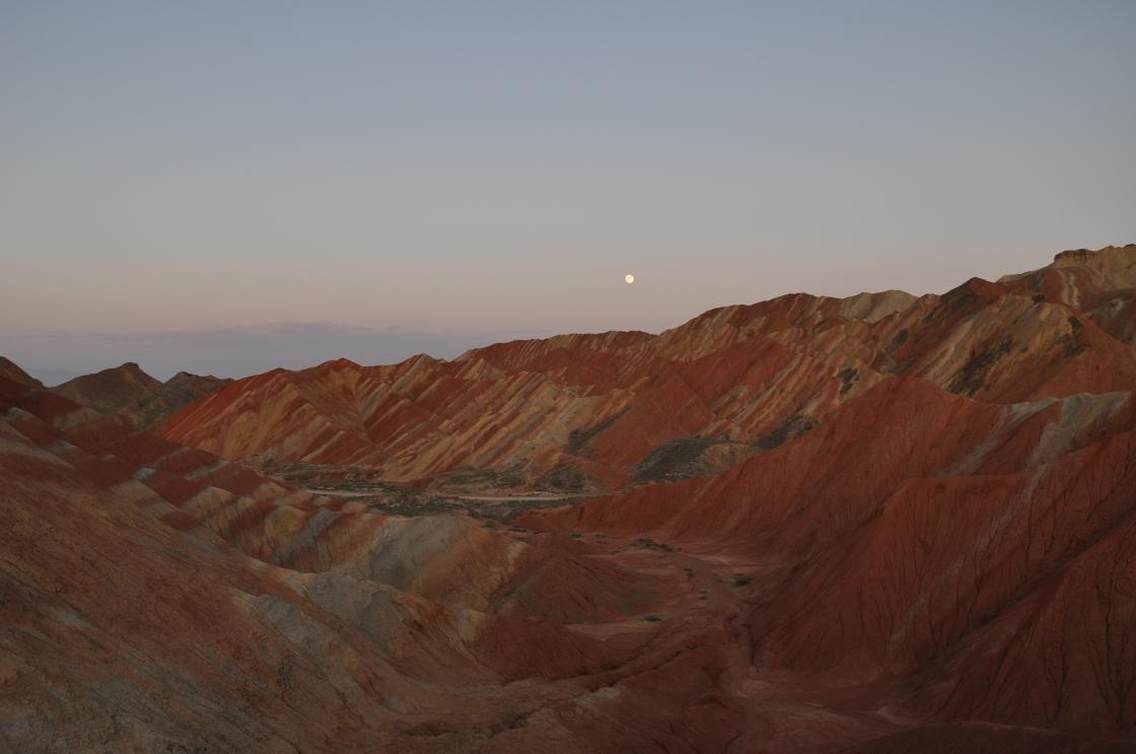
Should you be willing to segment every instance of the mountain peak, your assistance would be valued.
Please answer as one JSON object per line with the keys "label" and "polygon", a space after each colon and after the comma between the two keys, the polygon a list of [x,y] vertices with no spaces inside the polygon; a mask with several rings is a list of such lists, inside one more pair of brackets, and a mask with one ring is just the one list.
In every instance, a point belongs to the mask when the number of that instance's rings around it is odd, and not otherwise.
{"label": "mountain peak", "polygon": [[42,388],[40,381],[34,378],[15,363],[6,357],[0,356],[0,377],[16,382],[23,385]]}
{"label": "mountain peak", "polygon": [[229,381],[213,377],[202,377],[182,371],[164,383],[145,372],[137,362],[129,361],[118,366],[75,378],[51,389],[57,394],[106,414],[120,414],[142,427],[149,426],[182,406],[219,388]]}

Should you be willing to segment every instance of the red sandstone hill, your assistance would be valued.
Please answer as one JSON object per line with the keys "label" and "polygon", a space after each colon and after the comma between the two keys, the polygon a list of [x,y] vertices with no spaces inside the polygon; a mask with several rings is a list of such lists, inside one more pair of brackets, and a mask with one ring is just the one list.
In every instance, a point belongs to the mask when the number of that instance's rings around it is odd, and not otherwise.
{"label": "red sandstone hill", "polygon": [[[528,513],[519,522],[540,530],[570,530],[650,537],[699,553],[731,553],[748,561],[756,601],[748,620],[755,655],[766,669],[832,676],[834,684],[922,674],[925,680],[912,694],[925,713],[1065,728],[1088,722],[1126,731],[1136,723],[1136,703],[1127,692],[1136,682],[1136,594],[1130,590],[1136,570],[1136,403],[1127,392],[1003,406],[976,403],[914,378],[892,378],[838,410],[821,428],[782,448],[751,459],[717,478],[643,487],[628,494],[557,511]],[[1090,616],[1089,625],[1073,623],[1073,615]]]}
{"label": "red sandstone hill", "polygon": [[[535,712],[568,705],[673,654],[682,643],[633,616],[658,603],[661,578],[632,573],[615,561],[582,557],[579,546],[529,544],[461,517],[399,519],[372,513],[363,503],[346,503],[299,492],[209,454],[133,431],[128,421],[100,414],[55,395],[0,378],[0,474],[4,480],[0,510],[0,611],[2,709],[6,744],[19,751],[296,751],[473,751]],[[610,751],[618,747],[619,731],[601,729],[591,734]],[[614,622],[623,635],[605,638],[597,627]],[[509,681],[536,676],[546,682],[512,687]]]}
{"label": "red sandstone hill", "polygon": [[[0,379],[0,742],[16,751],[788,752],[1125,752],[1136,750],[1136,378],[1132,339],[1135,246],[1060,254],[1049,268],[992,282],[975,279],[939,297],[888,292],[836,299],[799,295],[710,311],[664,334],[608,333],[496,344],[447,363],[421,356],[395,366],[365,367],[341,360],[298,372],[279,370],[225,385],[143,433],[129,415],[82,405],[27,381]],[[299,489],[244,464],[282,470],[318,466],[331,478],[361,473],[450,485],[604,490],[607,494],[571,506],[523,512],[510,525],[462,515],[396,517],[365,493],[335,498]]]}
{"label": "red sandstone hill", "polygon": [[[999,404],[1125,390],[1136,384],[1136,346],[1122,338],[1136,314],[1115,286],[1132,284],[1136,246],[1058,256],[1056,267],[997,283],[974,279],[943,295],[917,298],[897,291],[835,299],[796,294],[753,305],[715,309],[663,334],[607,333],[504,343],[473,350],[451,363],[420,355],[395,366],[367,367],[341,360],[296,372],[280,370],[240,380],[171,416],[157,429],[162,437],[270,468],[290,464],[366,467],[389,481],[440,479],[475,469],[490,486],[578,491],[620,488],[628,483],[713,473],[811,430],[839,407],[891,375],[917,376],[956,394]],[[1080,300],[1094,303],[1092,314],[1075,308]]]}
{"label": "red sandstone hill", "polygon": [[[1055,602],[1044,579],[1038,597],[1011,598],[1015,588],[988,571],[1019,552],[1014,525],[975,529],[980,549],[957,551],[934,518],[900,518],[924,527],[906,531],[889,520],[910,505],[888,501],[877,532],[848,539],[875,493],[905,473],[939,467],[980,480],[990,471],[1096,452],[1102,436],[1127,437],[1133,411],[1116,397],[1082,398],[1006,410],[952,396],[917,379],[892,380],[850,403],[825,428],[742,465],[718,482],[751,522],[741,531],[720,523],[643,525],[625,540],[586,520],[600,504],[580,508],[580,538],[495,532],[463,517],[397,518],[294,490],[204,452],[166,442],[55,395],[0,379],[0,471],[5,481],[0,517],[0,590],[3,709],[6,740],[19,751],[151,750],[472,752],[825,751],[891,752],[938,745],[941,751],[1120,752],[1129,748],[1126,688],[1130,600],[1119,535],[1087,536],[1038,512],[1025,519],[1036,558],[1064,562]],[[833,525],[787,526],[785,543],[758,522],[792,515],[774,502],[770,511],[737,486],[763,464],[786,467],[770,486],[781,488],[800,467],[778,456],[822,453],[878,410],[884,427],[921,405],[921,422],[944,428],[882,464],[847,496],[848,519],[815,500],[813,515]],[[1106,494],[1087,526],[1099,531],[1117,521],[1115,489],[1130,491],[1131,468],[1106,455],[1085,484]],[[996,520],[1006,512],[986,488],[958,488],[947,516],[967,499]],[[999,705],[1004,672],[1012,683],[1033,706]],[[955,574],[975,575],[979,596],[953,591]],[[906,606],[930,612],[907,624],[894,622]],[[1064,616],[1063,633],[1029,621],[1053,621],[1056,609]],[[914,587],[922,583],[950,596],[929,601]],[[998,642],[1010,644],[998,664],[984,658]],[[777,563],[797,551],[818,565]],[[881,556],[896,561],[884,569],[857,565]],[[681,494],[692,481],[648,487]],[[817,494],[837,479],[806,481]],[[920,569],[935,569],[942,581],[919,579]],[[1049,641],[1036,655],[1025,642]],[[1085,632],[1073,615],[1102,630]],[[865,590],[864,575],[885,580]],[[979,451],[957,459],[959,445]],[[923,505],[934,513],[944,497]]]}
{"label": "red sandstone hill", "polygon": [[7,358],[0,356],[0,377],[20,384],[29,386],[42,387],[42,385],[39,381],[32,377],[16,364]]}

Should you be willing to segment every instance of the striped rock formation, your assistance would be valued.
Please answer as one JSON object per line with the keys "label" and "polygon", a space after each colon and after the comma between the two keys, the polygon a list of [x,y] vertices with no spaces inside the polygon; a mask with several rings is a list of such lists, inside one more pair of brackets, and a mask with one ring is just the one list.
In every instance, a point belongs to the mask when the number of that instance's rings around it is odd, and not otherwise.
{"label": "striped rock formation", "polygon": [[[76,402],[0,367],[0,751],[761,752],[1124,752],[1136,750],[1136,351],[1136,246],[1061,253],[1050,267],[993,282],[972,280],[939,297],[889,292],[834,299],[799,294],[710,311],[668,332],[576,335],[487,346],[448,363],[420,356],[395,366],[365,367],[342,360],[295,372],[280,370],[226,384],[143,432],[131,412]],[[292,465],[444,488],[576,489],[597,493],[575,505],[522,512],[511,526],[463,515],[404,517],[384,514],[367,497],[325,497],[270,474]]]}
{"label": "striped rock formation", "polygon": [[[1136,286],[1136,246],[1061,254],[1051,268],[995,283],[973,279],[946,294],[915,297],[896,291],[835,299],[796,294],[753,305],[712,310],[664,334],[606,333],[504,343],[473,350],[451,363],[420,355],[395,366],[365,367],[343,360],[300,371],[278,370],[232,383],[167,419],[157,430],[163,437],[232,459],[270,467],[292,463],[368,468],[386,480],[408,482],[443,479],[462,470],[494,471],[489,487],[596,491],[621,488],[629,483],[714,473],[824,424],[833,411],[890,376],[917,376],[950,392],[988,402],[1007,403],[1127,390],[1136,383],[1136,345],[1125,339],[1136,314],[1126,297]],[[1075,308],[1082,301],[1092,304],[1091,312]]]}

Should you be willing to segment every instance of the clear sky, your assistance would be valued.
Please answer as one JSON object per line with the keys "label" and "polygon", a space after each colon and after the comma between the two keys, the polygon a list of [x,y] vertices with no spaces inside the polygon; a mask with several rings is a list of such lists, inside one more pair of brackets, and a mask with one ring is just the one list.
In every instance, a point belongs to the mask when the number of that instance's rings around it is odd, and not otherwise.
{"label": "clear sky", "polygon": [[1136,2],[644,2],[290,3],[0,2],[0,336],[210,330],[308,322],[441,334],[665,328],[711,307],[801,290],[840,296],[866,289],[944,290],[973,275],[988,277],[1041,266],[1059,249],[1136,242]]}

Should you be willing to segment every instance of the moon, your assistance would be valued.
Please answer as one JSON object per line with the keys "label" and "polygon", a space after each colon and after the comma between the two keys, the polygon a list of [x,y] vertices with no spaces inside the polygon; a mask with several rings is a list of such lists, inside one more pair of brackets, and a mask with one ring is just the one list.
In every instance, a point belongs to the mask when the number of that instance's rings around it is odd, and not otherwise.
{"label": "moon", "polygon": [[635,276],[632,274],[626,274],[624,278],[625,283],[629,285],[634,284],[635,280]]}

